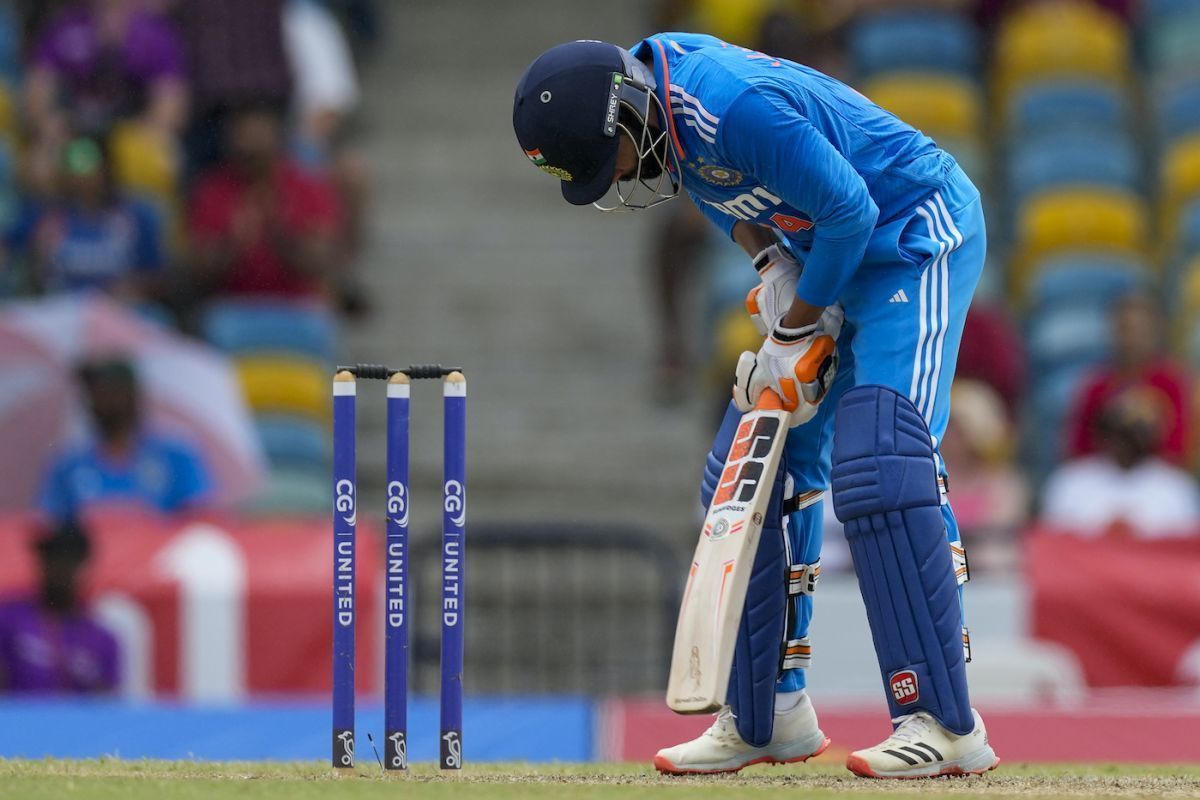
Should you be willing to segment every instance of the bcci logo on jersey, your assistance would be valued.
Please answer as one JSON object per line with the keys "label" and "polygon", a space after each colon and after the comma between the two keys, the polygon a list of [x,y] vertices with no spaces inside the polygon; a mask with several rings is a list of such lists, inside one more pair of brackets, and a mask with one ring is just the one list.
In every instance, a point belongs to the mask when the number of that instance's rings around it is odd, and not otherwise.
{"label": "bcci logo on jersey", "polygon": [[710,164],[699,167],[697,171],[698,175],[705,181],[720,186],[734,186],[742,182],[744,176],[740,172],[731,168]]}

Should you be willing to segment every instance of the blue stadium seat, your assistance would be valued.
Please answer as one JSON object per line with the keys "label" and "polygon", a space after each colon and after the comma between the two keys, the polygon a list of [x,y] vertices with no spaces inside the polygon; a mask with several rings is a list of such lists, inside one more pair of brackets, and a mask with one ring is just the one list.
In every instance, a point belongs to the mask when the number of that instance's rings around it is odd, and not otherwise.
{"label": "blue stadium seat", "polygon": [[10,3],[0,4],[0,76],[7,80],[11,85],[19,85],[21,78],[22,49],[20,24],[17,19]]}
{"label": "blue stadium seat", "polygon": [[1105,81],[1082,78],[1068,78],[1039,81],[1028,85],[1012,95],[1006,108],[1009,134],[1014,140],[1060,129],[1075,131],[1092,129],[1111,130],[1124,130],[1128,127],[1131,116],[1128,98],[1119,87]]}
{"label": "blue stadium seat", "polygon": [[1009,157],[1007,166],[1009,197],[1013,208],[1019,207],[1026,199],[1043,191],[1062,188],[1095,185],[1138,192],[1141,173],[1139,155],[1130,137],[1100,129],[1072,133],[1058,132],[1017,141]]}
{"label": "blue stadium seat", "polygon": [[279,414],[263,414],[256,418],[256,425],[264,451],[273,466],[278,467],[294,466],[319,470],[328,468],[331,456],[331,445],[327,428],[308,418]]}
{"label": "blue stadium seat", "polygon": [[202,336],[215,346],[231,354],[282,353],[304,356],[329,364],[333,361],[336,347],[336,324],[329,311],[308,303],[256,299],[252,300],[226,300],[213,303],[205,313],[201,323]]}
{"label": "blue stadium seat", "polygon": [[972,78],[977,72],[981,49],[977,29],[966,19],[958,15],[933,11],[894,11],[873,14],[854,25],[849,34],[849,48],[859,79],[889,71],[928,71],[952,73]]}
{"label": "blue stadium seat", "polygon": [[1200,72],[1179,76],[1175,76],[1161,83],[1154,92],[1153,109],[1155,132],[1160,143],[1167,144],[1182,137],[1200,133]]}
{"label": "blue stadium seat", "polygon": [[1147,61],[1152,74],[1158,76],[1175,75],[1200,68],[1200,47],[1196,46],[1200,39],[1200,5],[1193,2],[1175,12],[1162,15],[1154,19],[1147,25],[1145,43]]}
{"label": "blue stadium seat", "polygon": [[1200,322],[1193,322],[1188,330],[1186,346],[1186,355],[1189,364],[1194,368],[1200,365]]}
{"label": "blue stadium seat", "polygon": [[1066,306],[1102,306],[1107,308],[1116,297],[1133,289],[1145,286],[1150,280],[1150,268],[1141,262],[1125,256],[1102,252],[1082,252],[1063,255],[1044,260],[1037,265],[1030,290],[1030,316],[1035,317],[1049,310]]}
{"label": "blue stadium seat", "polygon": [[1167,16],[1189,11],[1195,7],[1195,0],[1142,0],[1141,15],[1143,19],[1151,22]]}
{"label": "blue stadium seat", "polygon": [[1173,254],[1175,258],[1186,261],[1200,254],[1200,197],[1191,201],[1182,208],[1174,222],[1175,234],[1173,245]]}
{"label": "blue stadium seat", "polygon": [[1106,306],[1077,304],[1063,307],[1053,307],[1030,319],[1026,337],[1030,360],[1036,370],[1043,371],[1100,363],[1111,348],[1111,322],[1109,310]]}
{"label": "blue stadium seat", "polygon": [[1096,364],[1082,362],[1038,375],[1029,398],[1024,435],[1024,449],[1035,483],[1043,478],[1063,458],[1066,437],[1064,424],[1067,412],[1080,392],[1082,383],[1093,370]]}
{"label": "blue stadium seat", "polygon": [[314,514],[327,513],[331,507],[332,495],[330,476],[326,470],[283,468],[275,468],[270,473],[267,489],[248,503],[245,509],[250,512],[278,514]]}

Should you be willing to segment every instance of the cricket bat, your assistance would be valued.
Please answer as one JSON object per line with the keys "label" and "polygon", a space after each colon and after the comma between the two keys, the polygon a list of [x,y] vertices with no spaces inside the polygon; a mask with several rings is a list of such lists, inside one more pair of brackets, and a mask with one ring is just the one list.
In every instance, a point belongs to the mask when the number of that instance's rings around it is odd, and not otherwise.
{"label": "cricket bat", "polygon": [[712,713],[725,704],[738,632],[759,539],[789,425],[789,412],[783,410],[779,395],[766,388],[754,408],[742,417],[705,519],[691,565],[679,613],[666,699],[668,707],[681,714]]}

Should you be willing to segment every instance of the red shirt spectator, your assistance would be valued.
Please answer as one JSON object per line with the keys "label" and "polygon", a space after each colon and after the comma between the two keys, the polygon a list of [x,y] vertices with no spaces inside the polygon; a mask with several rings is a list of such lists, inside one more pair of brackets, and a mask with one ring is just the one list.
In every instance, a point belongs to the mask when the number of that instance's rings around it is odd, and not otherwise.
{"label": "red shirt spectator", "polygon": [[1098,448],[1095,426],[1101,411],[1113,398],[1129,393],[1140,394],[1142,402],[1148,402],[1157,407],[1163,421],[1163,432],[1156,455],[1177,464],[1186,465],[1190,459],[1191,422],[1188,413],[1190,405],[1190,377],[1182,367],[1167,359],[1159,358],[1128,374],[1112,368],[1107,368],[1091,377],[1083,386],[1077,411],[1072,415],[1073,423],[1070,445],[1070,455],[1077,457],[1096,453]]}
{"label": "red shirt spectator", "polygon": [[241,114],[230,125],[230,160],[200,178],[190,210],[190,226],[200,286],[218,294],[261,294],[305,296],[322,295],[333,276],[337,238],[342,215],[335,192],[329,183],[301,170],[282,155],[278,121],[266,111],[258,110]]}
{"label": "red shirt spectator", "polygon": [[1189,465],[1192,451],[1191,379],[1186,369],[1161,354],[1158,320],[1162,315],[1156,304],[1147,296],[1137,293],[1122,298],[1115,307],[1113,318],[1114,360],[1088,379],[1081,388],[1076,407],[1070,414],[1069,455],[1076,457],[1098,453],[1097,423],[1103,410],[1116,398],[1128,394],[1156,409],[1161,426],[1154,455],[1179,465]]}

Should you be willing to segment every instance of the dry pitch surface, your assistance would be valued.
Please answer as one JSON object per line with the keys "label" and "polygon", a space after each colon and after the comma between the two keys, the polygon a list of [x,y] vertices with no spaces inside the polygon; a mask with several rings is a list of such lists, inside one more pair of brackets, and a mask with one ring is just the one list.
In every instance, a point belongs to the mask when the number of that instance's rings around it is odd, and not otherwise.
{"label": "dry pitch surface", "polygon": [[322,764],[158,762],[107,759],[90,761],[0,760],[0,797],[27,800],[46,798],[109,798],[127,800],[170,798],[273,798],[335,800],[342,798],[601,798],[801,798],[809,800],[898,797],[936,794],[984,799],[1023,796],[1041,798],[1134,797],[1200,798],[1200,764],[1178,767],[1005,765],[983,777],[887,783],[857,779],[837,765],[753,768],[737,776],[670,778],[660,776],[647,766],[632,764],[574,765],[469,765],[462,773],[441,773],[432,765],[419,765],[409,774],[382,774],[376,765],[362,765],[353,771],[337,772]]}

